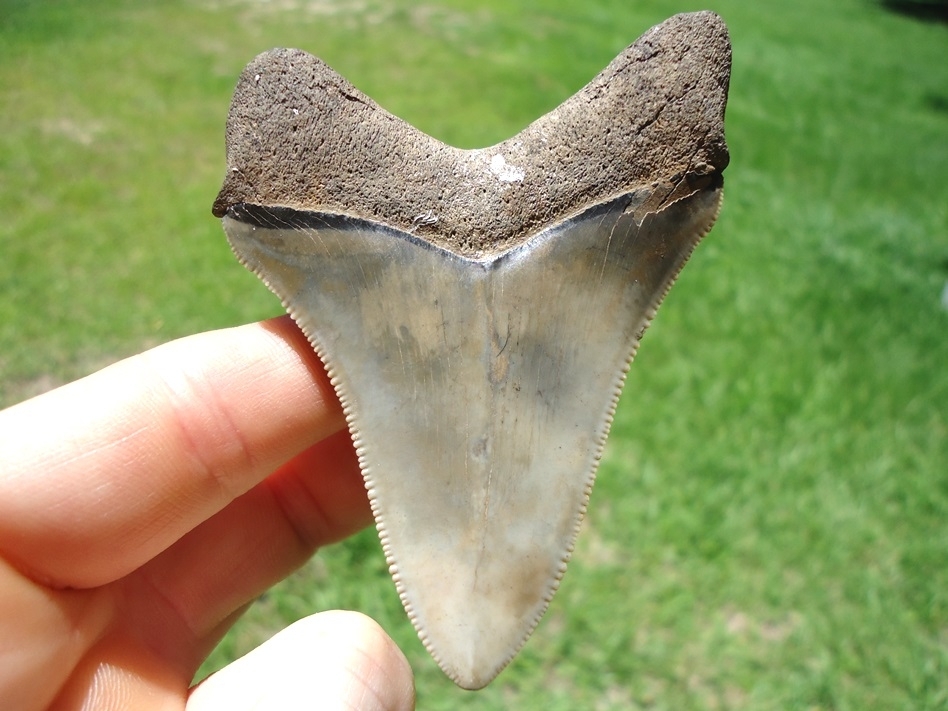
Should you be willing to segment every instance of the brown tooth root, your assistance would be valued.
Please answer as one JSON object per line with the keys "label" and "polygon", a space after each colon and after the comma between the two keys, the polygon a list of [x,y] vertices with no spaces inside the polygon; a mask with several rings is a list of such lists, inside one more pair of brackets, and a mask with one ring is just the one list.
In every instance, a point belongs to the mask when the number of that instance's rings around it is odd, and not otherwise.
{"label": "brown tooth root", "polygon": [[324,360],[346,413],[387,558],[406,610],[430,652],[455,683],[471,689],[487,685],[522,647],[547,607],[569,559],[628,365],[651,318],[685,261],[717,216],[728,155],[722,128],[731,61],[727,30],[718,16],[707,12],[676,16],[643,35],[580,92],[512,138],[491,148],[466,151],[444,145],[384,111],[319,60],[297,50],[274,50],[256,58],[241,75],[227,125],[227,177],[214,206],[236,255],[279,296]]}

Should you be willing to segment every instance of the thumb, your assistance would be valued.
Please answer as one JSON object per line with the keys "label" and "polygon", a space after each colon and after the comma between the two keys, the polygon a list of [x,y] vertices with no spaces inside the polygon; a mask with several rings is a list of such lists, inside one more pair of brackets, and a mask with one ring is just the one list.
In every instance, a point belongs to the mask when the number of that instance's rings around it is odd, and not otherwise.
{"label": "thumb", "polygon": [[192,690],[186,707],[187,711],[264,711],[268,710],[299,711],[306,709],[357,709],[369,711],[409,711],[414,708],[414,690],[412,672],[404,655],[376,622],[358,612],[330,611],[304,618],[279,633],[259,647],[213,675]]}

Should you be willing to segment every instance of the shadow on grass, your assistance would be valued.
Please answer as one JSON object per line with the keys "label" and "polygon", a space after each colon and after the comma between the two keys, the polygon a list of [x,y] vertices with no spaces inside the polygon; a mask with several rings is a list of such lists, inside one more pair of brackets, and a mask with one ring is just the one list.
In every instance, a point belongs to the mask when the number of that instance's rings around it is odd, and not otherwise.
{"label": "shadow on grass", "polygon": [[929,93],[925,98],[925,105],[931,110],[937,113],[948,114],[948,95]]}
{"label": "shadow on grass", "polygon": [[944,0],[881,0],[881,5],[888,10],[924,21],[948,23],[948,1]]}

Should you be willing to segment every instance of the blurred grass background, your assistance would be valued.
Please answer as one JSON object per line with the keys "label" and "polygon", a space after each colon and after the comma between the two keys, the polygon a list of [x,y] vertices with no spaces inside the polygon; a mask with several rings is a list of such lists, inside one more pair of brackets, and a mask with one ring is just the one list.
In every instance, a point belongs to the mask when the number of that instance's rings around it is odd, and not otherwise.
{"label": "blurred grass background", "polygon": [[296,46],[317,54],[390,111],[446,142],[473,148],[499,142],[569,97],[648,27],[677,12],[711,7],[731,28],[735,56],[726,126],[732,155],[723,214],[663,306],[632,368],[575,557],[551,609],[524,651],[489,689],[474,694],[454,689],[424,652],[398,603],[373,530],[326,551],[258,602],[215,652],[205,672],[233,659],[296,618],[320,609],[354,607],[376,617],[402,646],[416,671],[420,709],[948,709],[948,312],[940,299],[948,272],[948,27],[938,12],[925,19],[896,11],[919,4],[854,0],[743,3],[736,0],[547,1],[375,0],[0,1],[0,405],[7,405],[170,338],[276,315],[281,306],[232,256],[209,208],[223,175],[223,129],[231,90],[245,62],[272,46]]}

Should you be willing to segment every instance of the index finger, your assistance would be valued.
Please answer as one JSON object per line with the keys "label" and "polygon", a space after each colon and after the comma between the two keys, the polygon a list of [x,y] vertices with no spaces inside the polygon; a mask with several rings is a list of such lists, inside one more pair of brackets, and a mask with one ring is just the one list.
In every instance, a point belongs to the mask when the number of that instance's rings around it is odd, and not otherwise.
{"label": "index finger", "polygon": [[86,378],[0,412],[0,553],[26,573],[55,585],[87,588],[119,578],[148,560],[263,479],[283,463],[344,426],[343,414],[320,362],[303,335],[287,317],[184,338],[120,362]]}

